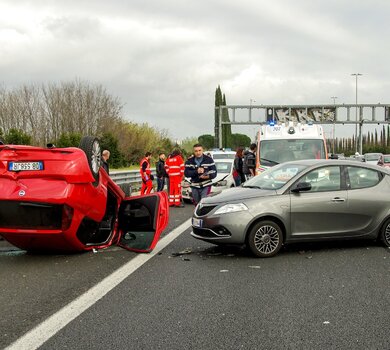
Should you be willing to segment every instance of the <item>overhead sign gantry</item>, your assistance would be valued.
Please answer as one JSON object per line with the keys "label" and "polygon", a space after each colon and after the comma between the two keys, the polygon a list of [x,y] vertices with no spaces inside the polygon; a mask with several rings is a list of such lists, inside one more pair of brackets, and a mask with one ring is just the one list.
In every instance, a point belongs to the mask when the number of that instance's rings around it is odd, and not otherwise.
{"label": "overhead sign gantry", "polygon": [[[323,105],[233,105],[216,107],[218,114],[218,125],[215,126],[215,133],[216,143],[221,149],[222,145],[222,125],[259,125],[264,124],[270,121],[279,122],[285,122],[289,121],[305,123],[309,122],[321,124],[356,124],[355,134],[357,134],[357,127],[359,124],[359,135],[355,135],[359,142],[359,149],[362,154],[362,134],[361,129],[363,124],[390,124],[390,104],[379,104],[331,104]],[[247,111],[247,119],[238,121],[236,118],[236,112],[243,109]],[[230,121],[222,121],[222,116],[225,109],[228,111]]]}

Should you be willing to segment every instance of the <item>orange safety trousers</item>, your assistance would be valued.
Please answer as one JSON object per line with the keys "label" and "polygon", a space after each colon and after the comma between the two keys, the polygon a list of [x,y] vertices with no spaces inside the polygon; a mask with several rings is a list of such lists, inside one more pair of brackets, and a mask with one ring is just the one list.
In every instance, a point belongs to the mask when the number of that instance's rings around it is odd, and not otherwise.
{"label": "orange safety trousers", "polygon": [[152,180],[149,179],[146,183],[143,180],[142,183],[141,190],[140,194],[142,195],[149,194],[151,191],[153,187],[153,183]]}
{"label": "orange safety trousers", "polygon": [[168,195],[169,202],[169,206],[180,206],[182,197],[181,186],[182,176],[170,176],[169,179],[169,197]]}

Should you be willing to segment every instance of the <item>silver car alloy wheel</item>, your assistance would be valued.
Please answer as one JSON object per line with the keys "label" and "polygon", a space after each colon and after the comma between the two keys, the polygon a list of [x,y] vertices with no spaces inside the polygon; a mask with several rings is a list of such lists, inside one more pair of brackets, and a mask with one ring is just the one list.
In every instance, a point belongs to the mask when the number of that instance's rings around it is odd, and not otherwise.
{"label": "silver car alloy wheel", "polygon": [[390,222],[386,227],[385,232],[383,237],[387,246],[390,246]]}
{"label": "silver car alloy wheel", "polygon": [[93,144],[92,150],[91,161],[92,168],[94,172],[94,173],[98,173],[101,161],[101,159],[100,146],[98,141],[95,141]]}
{"label": "silver car alloy wheel", "polygon": [[255,246],[258,251],[265,254],[269,254],[274,252],[277,248],[279,244],[280,239],[278,230],[274,227],[270,225],[264,225],[259,228],[255,234],[254,241]]}

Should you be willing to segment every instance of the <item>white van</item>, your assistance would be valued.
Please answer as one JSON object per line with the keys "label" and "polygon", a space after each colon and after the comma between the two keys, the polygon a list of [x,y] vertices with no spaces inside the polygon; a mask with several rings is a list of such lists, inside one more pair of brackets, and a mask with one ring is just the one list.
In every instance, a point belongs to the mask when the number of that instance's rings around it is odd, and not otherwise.
{"label": "white van", "polygon": [[290,122],[280,124],[276,124],[272,122],[266,125],[261,125],[260,129],[257,136],[257,150],[256,159],[257,163],[256,170],[257,174],[277,164],[288,161],[307,159],[328,159],[328,155],[327,151],[325,138],[322,126],[310,123],[306,124]]}

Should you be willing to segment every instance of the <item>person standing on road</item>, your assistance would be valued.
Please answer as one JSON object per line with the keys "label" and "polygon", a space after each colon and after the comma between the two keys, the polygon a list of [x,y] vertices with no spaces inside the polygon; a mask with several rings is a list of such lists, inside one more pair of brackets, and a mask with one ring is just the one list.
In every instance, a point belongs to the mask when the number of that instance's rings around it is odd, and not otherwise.
{"label": "person standing on road", "polygon": [[243,148],[241,148],[239,147],[236,152],[235,158],[234,161],[234,168],[235,172],[233,173],[234,175],[235,182],[236,186],[240,186],[239,185],[244,183],[246,179],[243,171]]}
{"label": "person standing on road", "polygon": [[175,149],[168,158],[165,163],[165,170],[169,178],[169,197],[168,195],[169,202],[169,206],[173,206],[181,208],[185,206],[182,203],[182,196],[181,183],[183,179],[184,171],[184,162],[179,149]]}
{"label": "person standing on road", "polygon": [[141,160],[140,165],[140,171],[142,182],[141,190],[140,194],[143,195],[148,194],[152,191],[153,185],[152,181],[154,178],[151,172],[150,166],[151,152],[146,152],[144,158]]}
{"label": "person standing on road", "polygon": [[193,145],[194,156],[188,159],[185,164],[185,176],[190,177],[191,181],[191,185],[190,185],[192,192],[193,202],[196,206],[200,201],[201,199],[205,197],[210,193],[212,181],[211,180],[215,178],[217,174],[216,166],[212,158],[208,156],[203,153],[203,147],[200,143]]}
{"label": "person standing on road", "polygon": [[255,149],[256,151],[256,144],[252,143],[249,150],[245,154],[244,152],[243,168],[243,172],[245,175],[247,181],[251,177],[255,176],[256,162]]}
{"label": "person standing on road", "polygon": [[102,166],[105,170],[107,173],[108,175],[109,173],[109,166],[108,162],[107,162],[110,156],[110,152],[108,150],[104,150],[102,153]]}
{"label": "person standing on road", "polygon": [[163,191],[165,183],[165,179],[168,177],[167,173],[165,169],[165,161],[166,157],[164,153],[160,153],[158,162],[156,164],[157,185],[157,192],[162,191]]}

